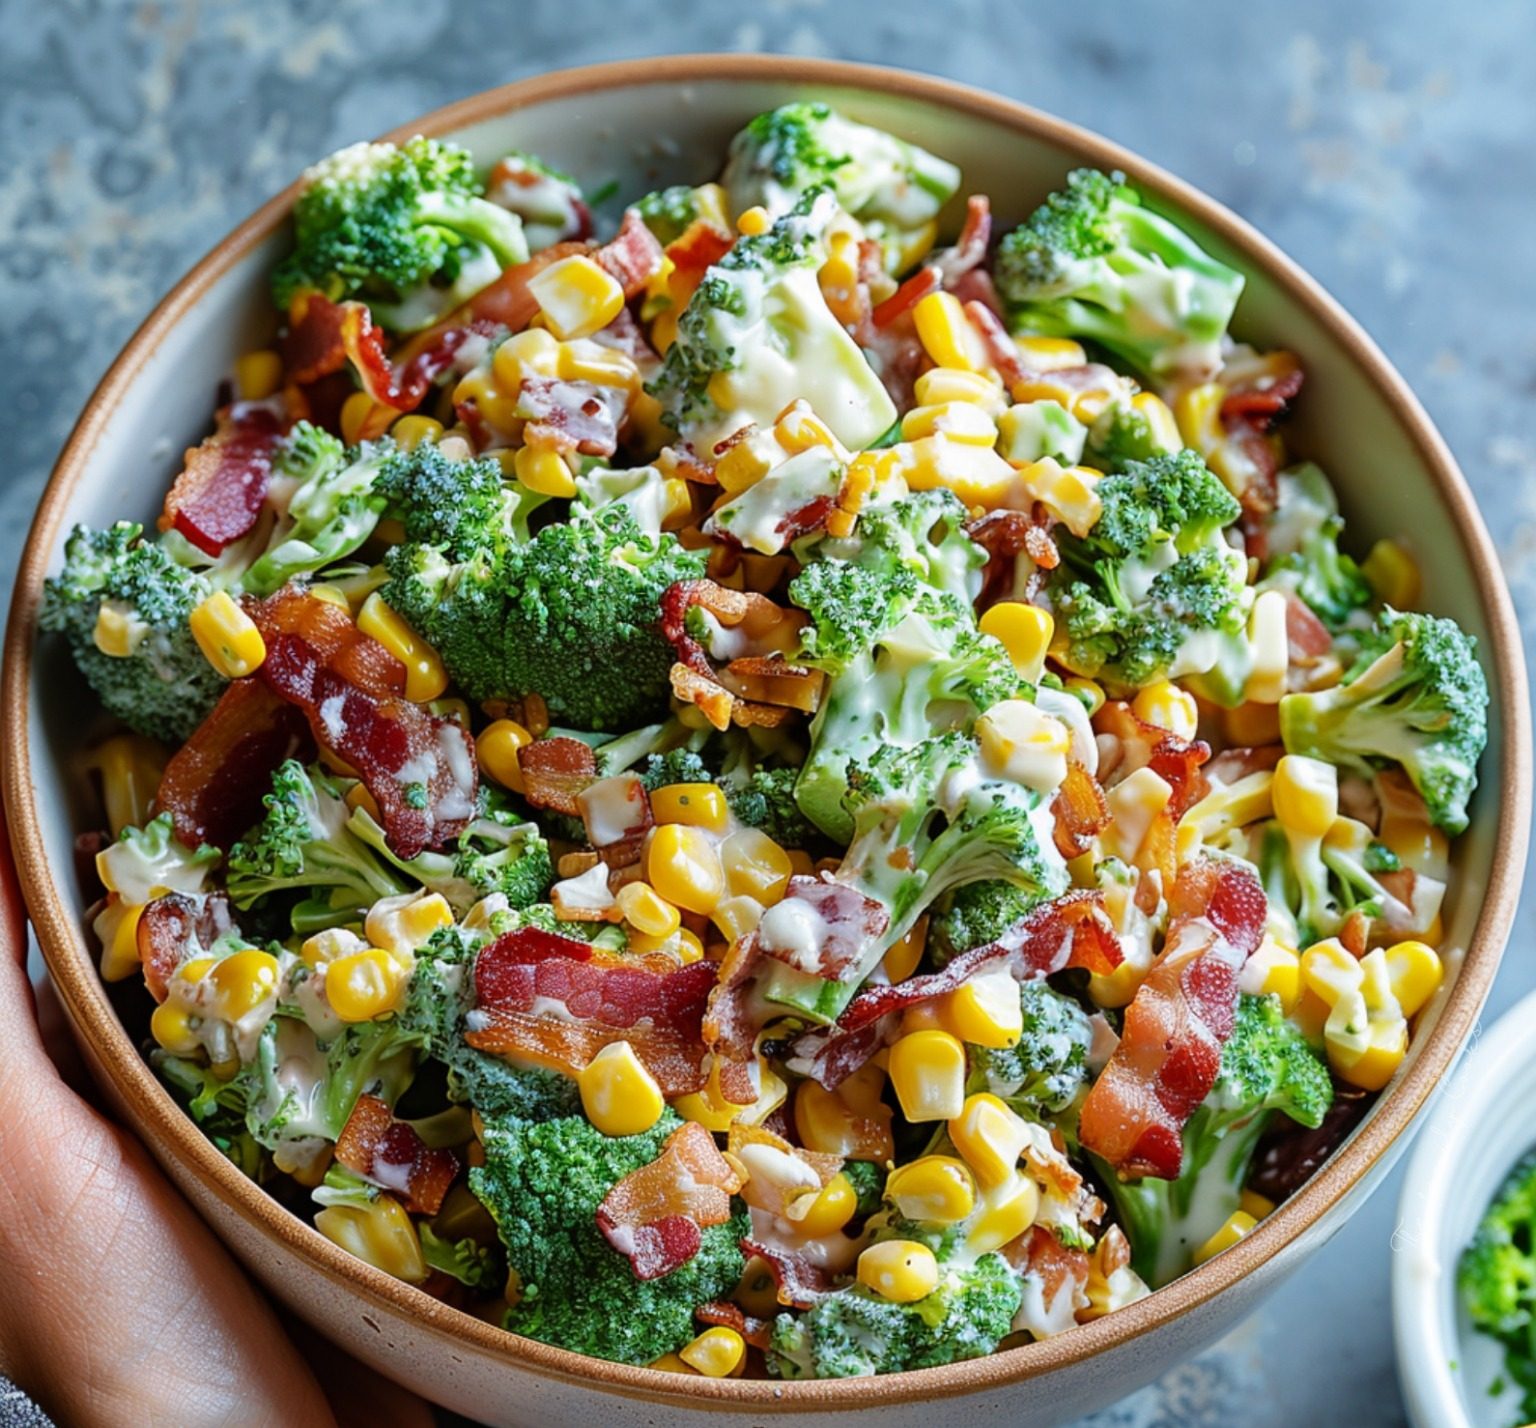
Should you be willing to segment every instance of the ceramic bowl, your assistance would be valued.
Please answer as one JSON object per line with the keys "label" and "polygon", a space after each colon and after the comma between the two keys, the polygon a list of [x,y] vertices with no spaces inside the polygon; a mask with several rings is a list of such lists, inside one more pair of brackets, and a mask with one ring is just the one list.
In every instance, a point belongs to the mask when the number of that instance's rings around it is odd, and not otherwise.
{"label": "ceramic bowl", "polygon": [[1536,1040],[1530,1032],[1536,1013],[1536,993],[1523,999],[1475,1042],[1419,1136],[1405,1177],[1393,1246],[1392,1308],[1399,1381],[1414,1428],[1506,1428],[1520,1420],[1518,1392],[1508,1385],[1499,1344],[1474,1330],[1461,1305],[1456,1283],[1458,1263],[1489,1204],[1515,1165],[1536,1147],[1536,1100],[1528,1092],[1536,1082]]}
{"label": "ceramic bowl", "polygon": [[1106,140],[1023,106],[953,84],[897,71],[775,57],[703,56],[639,61],[547,75],[465,100],[397,130],[452,136],[487,159],[513,147],[534,151],[595,186],[612,176],[631,198],[662,182],[699,182],[716,173],[729,136],[751,115],[793,98],[822,97],[963,165],[966,191],[988,192],[1003,224],[1016,222],[1075,165],[1118,168],[1249,280],[1235,327],[1242,338],[1299,352],[1309,375],[1295,430],[1295,449],[1319,459],[1335,478],[1357,544],[1407,528],[1425,553],[1426,601],[1477,636],[1494,690],[1490,741],[1470,831],[1457,845],[1446,923],[1452,977],[1429,1010],[1404,1066],[1360,1129],[1313,1180],[1237,1247],[1132,1307],[1060,1337],[974,1362],[876,1380],[806,1383],[687,1380],[589,1359],[510,1336],[357,1262],[278,1206],[224,1160],[157,1084],[101,985],[84,931],[70,840],[89,817],[70,758],[87,732],[88,697],[53,643],[34,649],[39,592],[70,524],[153,514],[180,450],[207,428],[214,378],[241,352],[271,339],[266,273],[285,248],[289,189],[237,228],[171,292],[125,349],[86,408],[41,503],[22,564],[7,641],[5,670],[6,804],[33,921],[74,1030],[106,1092],[183,1190],[271,1294],[362,1359],[427,1396],[489,1423],[629,1424],[776,1419],[928,1426],[936,1413],[1019,1424],[1058,1422],[1127,1393],[1217,1338],[1338,1229],[1405,1145],[1408,1132],[1463,1045],[1492,979],[1511,920],[1528,825],[1529,736],[1519,633],[1490,541],[1453,459],[1401,378],[1341,308],[1280,252],[1217,203]]}

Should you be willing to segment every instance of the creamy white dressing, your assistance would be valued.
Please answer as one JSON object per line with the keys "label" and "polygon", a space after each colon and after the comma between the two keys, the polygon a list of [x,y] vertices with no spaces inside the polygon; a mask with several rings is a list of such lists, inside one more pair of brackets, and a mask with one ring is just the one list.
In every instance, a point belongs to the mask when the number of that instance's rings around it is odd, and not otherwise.
{"label": "creamy white dressing", "polygon": [[629,833],[643,827],[645,820],[646,796],[643,784],[637,774],[626,772],[596,781],[576,796],[588,838],[593,847],[601,849],[621,842]]}
{"label": "creamy white dressing", "polygon": [[1068,692],[1041,685],[1036,692],[1036,704],[1047,713],[1058,719],[1067,727],[1070,737],[1070,758],[1083,766],[1090,775],[1096,774],[1099,766],[1099,749],[1086,708],[1081,701]]}
{"label": "creamy white dressing", "polygon": [[818,445],[796,455],[772,470],[711,515],[703,528],[707,535],[727,534],[746,548],[765,555],[775,555],[786,548],[792,535],[784,529],[786,516],[815,500],[836,498],[845,470],[835,453]]}
{"label": "creamy white dressing", "polygon": [[577,910],[604,916],[615,906],[615,900],[609,886],[607,865],[600,860],[581,874],[556,883],[551,891],[551,898],[558,911]]}
{"label": "creamy white dressing", "polygon": [[818,909],[805,899],[787,896],[764,913],[757,929],[759,943],[764,949],[780,955],[792,965],[807,973],[816,974],[820,972],[821,948],[829,933],[828,925]]}

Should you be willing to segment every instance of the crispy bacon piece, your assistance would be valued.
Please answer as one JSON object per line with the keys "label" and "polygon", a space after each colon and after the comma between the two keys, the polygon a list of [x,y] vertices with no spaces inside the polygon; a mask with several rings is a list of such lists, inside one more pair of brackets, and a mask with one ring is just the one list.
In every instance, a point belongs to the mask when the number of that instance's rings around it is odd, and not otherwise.
{"label": "crispy bacon piece", "polygon": [[665,249],[665,255],[673,264],[676,271],[698,278],[710,267],[719,262],[734,244],[734,236],[724,229],[704,218],[697,218]]}
{"label": "crispy bacon piece", "polygon": [[889,328],[926,296],[941,289],[942,282],[939,270],[930,266],[925,266],[904,281],[891,296],[875,306],[871,315],[872,324],[876,329]]}
{"label": "crispy bacon piece", "polygon": [[1121,1041],[1084,1102],[1079,1128],[1081,1142],[1126,1177],[1177,1178],[1182,1162],[1182,1132],[1185,1122],[1209,1092],[1219,1071],[1221,1048],[1231,1032],[1237,1007],[1237,976],[1262,937],[1267,908],[1264,892],[1251,870],[1237,863],[1198,858],[1183,865],[1171,891],[1169,930],[1163,952],[1126,1011]]}
{"label": "crispy bacon piece", "polygon": [[404,668],[384,647],[359,631],[344,609],[291,587],[261,601],[247,601],[247,610],[262,633],[268,650],[257,676],[268,688],[304,712],[315,740],[356,770],[375,801],[391,848],[404,860],[456,837],[474,815],[479,771],[470,734],[460,722],[438,716],[403,696]]}
{"label": "crispy bacon piece", "polygon": [[796,875],[790,878],[783,901],[804,903],[808,909],[807,920],[819,933],[815,967],[808,966],[796,949],[775,946],[763,936],[761,926],[755,935],[766,955],[831,981],[844,981],[855,975],[862,955],[872,942],[883,935],[890,924],[889,910],[848,884],[835,881],[829,876]]}
{"label": "crispy bacon piece", "polygon": [[596,1211],[597,1226],[613,1248],[630,1260],[636,1278],[645,1282],[671,1273],[694,1257],[702,1243],[702,1229],[728,1222],[731,1214],[731,1196],[742,1189],[743,1180],[717,1148],[711,1133],[695,1122],[686,1123],[671,1134],[657,1159],[624,1177],[609,1192]]}
{"label": "crispy bacon piece", "polygon": [[[528,421],[523,434],[526,446],[605,457],[617,450],[619,421],[623,414],[622,396],[616,412],[604,391],[591,382],[532,376],[521,379],[516,414]],[[619,389],[606,389],[611,394]]]}
{"label": "crispy bacon piece", "polygon": [[1005,1258],[1026,1277],[1037,1277],[1041,1285],[1040,1302],[1045,1314],[1044,1321],[1028,1324],[1030,1330],[1038,1339],[1071,1327],[1077,1311],[1087,1305],[1087,1289],[1091,1268],[1091,1257],[1086,1251],[1067,1248],[1045,1225],[1037,1225],[1001,1250]]}
{"label": "crispy bacon piece", "polygon": [[737,1305],[729,1301],[711,1301],[698,1307],[695,1311],[695,1317],[699,1322],[708,1326],[720,1326],[734,1329],[746,1343],[761,1350],[766,1350],[771,1342],[773,1327],[771,1321],[748,1315]]}
{"label": "crispy bacon piece", "polygon": [[1303,668],[1313,666],[1332,652],[1333,640],[1328,629],[1305,602],[1295,592],[1286,592],[1286,624],[1289,664]]}
{"label": "crispy bacon piece", "polygon": [[751,994],[763,956],[755,934],[734,941],[719,965],[716,985],[710,990],[701,1027],[702,1038],[715,1059],[721,1096],[732,1104],[743,1106],[754,1104],[758,1095],[750,1073],[755,1059],[756,1027]]}
{"label": "crispy bacon piece", "polygon": [[166,496],[158,527],[163,531],[173,528],[209,557],[218,557],[226,547],[247,534],[255,524],[266,497],[275,448],[288,426],[272,405],[246,402],[223,407],[218,414],[215,432],[185,454],[185,464]]}
{"label": "crispy bacon piece", "polygon": [[1025,594],[1032,594],[1041,579],[1041,572],[1055,569],[1060,564],[1060,555],[1051,533],[1053,519],[1042,503],[1034,502],[1030,512],[1002,510],[987,513],[967,525],[967,534],[989,554],[978,603],[983,609],[1002,599],[1015,598],[1016,562],[1021,554],[1027,555],[1038,569],[1030,574]]}
{"label": "crispy bacon piece", "polygon": [[967,309],[973,303],[979,304],[995,316],[1002,318],[1002,305],[991,274],[984,268],[975,268],[960,277],[948,288]]}
{"label": "crispy bacon piece", "polygon": [[1093,839],[1110,823],[1110,816],[1103,792],[1096,780],[1081,763],[1073,760],[1069,763],[1067,774],[1052,804],[1055,820],[1054,841],[1063,858],[1074,858],[1089,850]]}
{"label": "crispy bacon piece", "polygon": [[986,258],[992,227],[989,199],[985,194],[972,194],[967,201],[967,214],[955,245],[936,253],[930,260],[931,265],[937,269],[944,288],[951,288],[960,278],[978,267]]}
{"label": "crispy bacon piece", "polygon": [[580,817],[579,794],[598,779],[595,754],[591,747],[580,740],[563,736],[535,740],[518,750],[518,762],[525,786],[525,799],[533,807]]}
{"label": "crispy bacon piece", "polygon": [[388,1104],[376,1096],[360,1095],[335,1146],[335,1160],[369,1182],[398,1196],[412,1213],[435,1215],[460,1169],[458,1158],[447,1148],[430,1149],[411,1125],[396,1118]]}
{"label": "crispy bacon piece", "polygon": [[1256,382],[1237,384],[1230,389],[1220,408],[1220,419],[1229,431],[1245,425],[1267,434],[1288,413],[1290,405],[1299,394],[1304,383],[1304,371],[1298,367],[1260,385]]}
{"label": "crispy bacon piece", "polygon": [[826,1269],[812,1262],[808,1252],[763,1243],[746,1236],[739,1242],[743,1253],[749,1257],[756,1255],[764,1260],[773,1276],[776,1285],[778,1302],[785,1307],[808,1309],[836,1287],[834,1276]]}
{"label": "crispy bacon piece", "polygon": [[1173,733],[1140,720],[1125,701],[1108,701],[1093,718],[1095,732],[1113,736],[1118,747],[1118,758],[1112,763],[1101,759],[1100,778],[1108,788],[1143,767],[1151,767],[1173,790],[1167,811],[1174,822],[1210,790],[1201,766],[1211,758],[1210,746],[1201,740],[1185,740]]}
{"label": "crispy bacon piece", "polygon": [[[507,934],[480,950],[475,963],[476,1008],[465,1040],[478,1050],[516,1056],[575,1075],[607,1044],[626,1039],[669,1099],[701,1089],[708,1079],[701,1024],[716,972],[715,964],[703,960],[678,969],[669,959],[646,960],[606,955],[584,943],[527,927]],[[562,1007],[564,1016],[540,1010],[540,1003]]]}
{"label": "crispy bacon piece", "polygon": [[662,269],[665,256],[663,248],[642,219],[637,209],[629,208],[625,212],[621,225],[614,238],[591,254],[594,261],[618,281],[628,299],[637,296]]}
{"label": "crispy bacon piece", "polygon": [[157,807],[172,814],[177,839],[192,849],[205,842],[225,849],[262,817],[262,798],[269,791],[272,772],[287,758],[296,757],[307,760],[313,756],[314,742],[302,713],[276,696],[257,677],[233,681],[197,729],[166,765],[156,796]]}
{"label": "crispy bacon piece", "polygon": [[994,309],[982,301],[973,299],[964,303],[964,311],[968,320],[981,336],[988,355],[1006,385],[1011,385],[1025,378],[1028,374],[1018,346],[1009,334]]}
{"label": "crispy bacon piece", "polygon": [[197,894],[169,893],[146,904],[136,926],[136,942],[147,988],[158,1003],[165,1000],[170,979],[183,962],[205,953],[221,937],[235,928],[230,902],[224,893]]}

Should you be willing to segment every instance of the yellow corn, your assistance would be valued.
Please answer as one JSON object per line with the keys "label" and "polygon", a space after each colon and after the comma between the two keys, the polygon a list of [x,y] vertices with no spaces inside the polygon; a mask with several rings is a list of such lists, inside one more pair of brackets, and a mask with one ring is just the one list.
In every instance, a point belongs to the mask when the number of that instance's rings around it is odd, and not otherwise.
{"label": "yellow corn", "polygon": [[1023,1034],[1023,1017],[1018,983],[1006,967],[996,971],[973,977],[941,998],[940,1014],[946,1026],[965,1043],[991,1048],[1005,1048],[1015,1046]]}
{"label": "yellow corn", "polygon": [[771,434],[754,429],[728,449],[715,465],[715,474],[723,492],[733,495],[750,488],[767,473],[782,455],[777,441]]}
{"label": "yellow corn", "polygon": [[1259,593],[1250,614],[1247,634],[1252,651],[1252,663],[1244,691],[1246,700],[1263,704],[1277,704],[1286,691],[1286,677],[1289,664],[1289,640],[1286,623],[1286,596],[1277,589]]}
{"label": "yellow corn", "polygon": [[988,365],[983,344],[967,318],[958,299],[949,292],[934,292],[923,298],[913,307],[912,312],[918,335],[924,349],[937,366],[958,369],[969,372],[983,372]]}
{"label": "yellow corn", "polygon": [[624,290],[617,280],[590,258],[577,254],[548,265],[527,282],[528,291],[537,303],[554,335],[564,340],[589,336],[611,323],[624,305]]}
{"label": "yellow corn", "polygon": [[1254,1229],[1257,1222],[1252,1215],[1242,1209],[1232,1213],[1220,1228],[1194,1251],[1193,1259],[1196,1265],[1202,1264],[1224,1250],[1234,1245]]}
{"label": "yellow corn", "polygon": [[1171,732],[1185,740],[1193,739],[1197,729],[1198,709],[1193,696],[1168,680],[1161,680],[1140,689],[1132,702],[1133,713],[1143,722]]}
{"label": "yellow corn", "polygon": [[140,827],[148,820],[150,807],[156,795],[164,764],[164,755],[160,746],[143,735],[124,733],[109,737],[92,751],[91,762],[100,772],[104,804],[109,827],[115,838],[126,826]]}
{"label": "yellow corn", "polygon": [[889,1067],[890,1079],[905,1117],[913,1123],[951,1119],[959,1114],[965,1102],[966,1059],[964,1047],[957,1037],[943,1030],[923,1030],[902,1037],[891,1047]]}
{"label": "yellow corn", "polygon": [[1096,681],[1078,676],[1074,676],[1063,681],[1065,689],[1080,698],[1085,698],[1087,711],[1090,717],[1096,714],[1102,707],[1106,699],[1104,690]]}
{"label": "yellow corn", "polygon": [[782,412],[775,422],[773,433],[775,439],[785,451],[792,455],[814,448],[828,449],[842,455],[843,449],[837,439],[805,400],[797,400]]}
{"label": "yellow corn", "polygon": [[699,1376],[697,1371],[684,1361],[677,1353],[669,1352],[650,1362],[648,1367],[656,1371],[681,1374],[689,1376]]}
{"label": "yellow corn", "polygon": [[1027,367],[1035,373],[1084,366],[1087,361],[1086,352],[1080,344],[1070,339],[1034,336],[1025,336],[1016,338],[1016,344]]}
{"label": "yellow corn", "polygon": [[859,1120],[874,1119],[888,1127],[891,1115],[890,1109],[879,1102],[869,1106],[857,1105],[847,1098],[855,1094],[851,1076],[835,1092],[827,1090],[811,1079],[803,1080],[796,1091],[793,1108],[796,1131],[801,1143],[810,1150],[847,1157],[860,1148]]}
{"label": "yellow corn", "polygon": [[432,418],[416,414],[409,414],[397,420],[390,428],[389,434],[401,449],[411,451],[424,443],[429,444],[435,443],[442,437],[444,430],[443,424]]}
{"label": "yellow corn", "polygon": [[1003,644],[1019,674],[1032,683],[1038,683],[1043,673],[1046,655],[1054,634],[1054,620],[1050,612],[1032,604],[1016,601],[1001,601],[989,607],[979,618],[979,630],[997,639]]}
{"label": "yellow corn", "polygon": [[1172,411],[1161,398],[1151,392],[1140,392],[1131,399],[1131,407],[1146,418],[1154,441],[1161,449],[1171,452],[1178,452],[1184,444],[1177,422]]}
{"label": "yellow corn", "polygon": [[740,1333],[731,1327],[718,1325],[709,1327],[678,1351],[678,1357],[685,1363],[707,1377],[722,1378],[733,1375],[744,1364],[746,1344]]}
{"label": "yellow corn", "polygon": [[991,447],[995,445],[998,435],[997,425],[981,406],[969,401],[953,401],[915,407],[902,418],[901,431],[903,440],[912,441],[931,436],[940,436],[956,442]]}
{"label": "yellow corn", "polygon": [[270,349],[262,349],[245,353],[235,361],[233,373],[236,396],[241,401],[261,401],[272,396],[282,387],[284,378],[284,364],[278,352]]}
{"label": "yellow corn", "polygon": [[406,667],[405,697],[412,702],[423,703],[440,697],[448,686],[447,673],[435,649],[417,634],[413,628],[386,603],[379,592],[374,592],[364,602],[356,621],[358,629],[381,644]]}
{"label": "yellow corn", "polygon": [[749,896],[766,908],[782,899],[793,870],[788,854],[762,830],[746,826],[730,835],[721,846],[720,857],[724,869],[727,888],[731,894]]}
{"label": "yellow corn", "polygon": [[194,1027],[194,1019],[186,1010],[168,1001],[157,1006],[151,1016],[150,1027],[151,1033],[158,1046],[175,1055],[189,1055],[197,1051],[201,1045],[201,1041]]}
{"label": "yellow corn", "polygon": [[207,977],[214,989],[214,1005],[218,1015],[229,1021],[237,1021],[276,997],[278,978],[278,961],[270,953],[257,949],[244,949],[220,960]]}
{"label": "yellow corn", "polygon": [[395,409],[374,400],[367,392],[359,390],[349,395],[343,403],[339,416],[339,424],[343,440],[349,445],[381,436],[396,416]]}
{"label": "yellow corn", "polygon": [[192,985],[202,980],[219,963],[220,959],[211,955],[192,958],[178,966],[174,975],[176,980]]}
{"label": "yellow corn", "polygon": [[1184,390],[1177,398],[1173,410],[1181,440],[1180,445],[1192,447],[1206,456],[1227,438],[1220,419],[1220,408],[1227,394],[1225,386],[1218,383],[1203,383]]}
{"label": "yellow corn", "polygon": [[[559,376],[560,344],[548,330],[530,328],[509,338],[497,347],[492,357],[492,372],[497,388],[515,398],[523,380],[530,376],[555,377]],[[455,401],[462,400],[456,390]]]}
{"label": "yellow corn", "polygon": [[436,930],[453,924],[453,911],[442,893],[424,893],[380,900],[369,911],[365,919],[365,931],[372,946],[391,953],[408,967],[414,960],[414,951],[425,944]]}
{"label": "yellow corn", "polygon": [[640,375],[634,360],[623,353],[594,342],[579,341],[560,344],[556,368],[560,379],[570,381],[587,381],[599,386],[624,388],[631,391],[638,390]]}
{"label": "yellow corn", "polygon": [[405,984],[405,977],[396,959],[383,949],[369,948],[343,955],[328,964],[325,977],[326,1000],[341,1021],[348,1023],[367,1022],[396,1010]]}
{"label": "yellow corn", "polygon": [[912,1303],[925,1298],[938,1284],[938,1269],[934,1253],[921,1242],[905,1240],[888,1240],[871,1245],[860,1254],[857,1265],[857,1279],[861,1285],[893,1303]]}
{"label": "yellow corn", "polygon": [[216,591],[194,608],[189,617],[189,626],[196,642],[209,663],[222,675],[231,680],[245,677],[259,668],[266,656],[265,642],[255,623],[226,591]]}
{"label": "yellow corn", "polygon": [[1142,767],[1106,792],[1106,802],[1112,821],[1102,836],[1104,852],[1130,863],[1134,861],[1154,821],[1166,808],[1172,796],[1171,786],[1149,767]]}
{"label": "yellow corn", "polygon": [[1024,467],[1018,473],[1018,481],[1032,499],[1040,502],[1075,535],[1084,538],[1098,521],[1103,509],[1102,501],[1096,489],[1102,474],[1087,466],[1062,467],[1053,457],[1047,456]]}
{"label": "yellow corn", "polygon": [[109,982],[123,980],[139,970],[141,962],[137,944],[137,927],[144,905],[124,902],[120,896],[113,895],[93,921],[93,929],[102,946],[100,964],[102,979]]}
{"label": "yellow corn", "polygon": [[948,1122],[951,1141],[972,1170],[983,1189],[990,1190],[1007,1183],[1013,1175],[1020,1155],[1029,1141],[1029,1128],[1018,1115],[999,1098],[988,1093],[976,1093],[966,1099],[959,1115]]}
{"label": "yellow corn", "polygon": [[1435,950],[1422,941],[1406,940],[1386,948],[1384,954],[1392,992],[1404,1016],[1411,1018],[1428,1002],[1438,988],[1443,978],[1442,962]]}
{"label": "yellow corn", "polygon": [[655,1125],[665,1109],[665,1102],[656,1080],[636,1055],[630,1043],[626,1040],[612,1043],[602,1048],[578,1074],[577,1080],[584,1111],[589,1121],[606,1136],[640,1135]]}
{"label": "yellow corn", "polygon": [[1034,1180],[1024,1176],[1015,1176],[1013,1185],[1006,1185],[989,1196],[988,1203],[969,1228],[966,1245],[975,1254],[987,1253],[1015,1240],[1035,1223],[1040,1208],[1040,1191]]}
{"label": "yellow corn", "polygon": [[1407,550],[1397,541],[1384,539],[1376,542],[1361,564],[1361,571],[1379,600],[1398,609],[1412,609],[1418,600],[1421,584],[1419,567]]}
{"label": "yellow corn", "polygon": [[916,379],[915,396],[920,405],[926,407],[957,403],[972,403],[997,415],[1003,406],[1003,393],[999,384],[984,374],[967,370],[940,366],[929,369]]}
{"label": "yellow corn", "polygon": [[300,954],[305,963],[313,969],[329,963],[348,953],[363,950],[367,945],[353,932],[344,928],[328,928],[314,934],[305,939],[301,945]]}
{"label": "yellow corn", "polygon": [[510,719],[499,719],[488,725],[476,739],[476,754],[481,770],[494,781],[514,792],[521,793],[525,790],[519,762],[519,750],[532,741],[532,735],[524,726]]}
{"label": "yellow corn", "polygon": [[1271,789],[1275,816],[1288,831],[1304,838],[1323,838],[1338,817],[1338,788],[1336,767],[1323,761],[1299,755],[1284,755],[1275,768]]}
{"label": "yellow corn", "polygon": [[892,1170],[884,1192],[901,1214],[908,1219],[950,1224],[959,1222],[969,1217],[976,1205],[976,1190],[974,1178],[965,1163],[955,1157],[943,1155],[927,1155]]}
{"label": "yellow corn", "polygon": [[1296,1007],[1302,995],[1301,962],[1298,952],[1267,935],[1244,968],[1244,988],[1251,987],[1260,995],[1276,995],[1287,1013]]}
{"label": "yellow corn", "polygon": [[98,651],[111,658],[129,658],[135,653],[147,628],[133,616],[127,607],[109,599],[100,605],[93,632],[93,641]]}
{"label": "yellow corn", "polygon": [[556,451],[524,447],[518,449],[514,458],[514,472],[518,480],[532,492],[552,497],[570,497],[576,493],[575,479],[566,461]]}
{"label": "yellow corn", "polygon": [[417,1232],[404,1207],[390,1195],[382,1194],[367,1205],[332,1205],[315,1214],[314,1225],[322,1234],[356,1257],[398,1279],[411,1283],[420,1283],[427,1278],[428,1272]]}
{"label": "yellow corn", "polygon": [[765,208],[759,205],[755,205],[743,211],[736,221],[738,230],[743,236],[759,236],[767,232],[772,225],[772,220]]}
{"label": "yellow corn", "polygon": [[763,905],[745,893],[723,896],[709,917],[728,943],[732,943],[756,930],[763,914]]}
{"label": "yellow corn", "polygon": [[676,932],[680,925],[680,915],[677,908],[659,896],[649,884],[641,879],[623,885],[615,895],[619,908],[627,922],[634,928],[647,936],[664,939]]}
{"label": "yellow corn", "polygon": [[887,453],[891,471],[901,474],[912,490],[927,490],[942,486],[952,490],[966,505],[994,509],[1011,503],[1017,483],[1015,470],[993,449],[977,445],[951,441],[943,437],[926,437],[891,449]]}
{"label": "yellow corn", "polygon": [[1328,939],[1309,947],[1302,957],[1302,974],[1307,990],[1328,1008],[1322,1036],[1331,1066],[1342,1079],[1365,1090],[1380,1090],[1391,1078],[1407,1053],[1407,1021],[1393,993],[1389,964],[1384,949],[1376,949],[1357,961],[1336,939]]}
{"label": "yellow corn", "polygon": [[646,874],[650,883],[662,897],[684,910],[708,916],[715,910],[725,892],[725,877],[716,848],[701,829],[687,824],[667,823],[658,825],[651,833],[646,853]]}
{"label": "yellow corn", "polygon": [[810,1192],[789,1204],[785,1214],[803,1236],[819,1238],[839,1232],[850,1222],[857,1210],[858,1196],[847,1176],[839,1171],[818,1191]]}
{"label": "yellow corn", "polygon": [[1007,779],[1042,793],[1054,792],[1065,779],[1072,738],[1066,724],[1026,699],[1009,699],[995,704],[974,724],[985,764]]}
{"label": "yellow corn", "polygon": [[929,918],[925,914],[895,943],[886,951],[882,963],[887,978],[892,984],[904,981],[913,974],[925,950]]}
{"label": "yellow corn", "polygon": [[703,828],[715,833],[725,833],[730,821],[728,804],[724,791],[715,783],[684,783],[660,786],[651,793],[652,816],[658,824],[679,824]]}

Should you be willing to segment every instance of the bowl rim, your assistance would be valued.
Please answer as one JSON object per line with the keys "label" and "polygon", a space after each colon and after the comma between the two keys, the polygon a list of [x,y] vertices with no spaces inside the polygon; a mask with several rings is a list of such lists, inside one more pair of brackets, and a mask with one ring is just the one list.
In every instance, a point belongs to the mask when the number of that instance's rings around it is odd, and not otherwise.
{"label": "bowl rim", "polygon": [[81,929],[76,901],[56,886],[45,854],[28,741],[32,661],[43,578],[56,549],[65,507],[116,404],[165,336],[217,281],[282,224],[299,186],[297,180],[231,231],[162,298],[107,370],[64,446],[40,501],[20,563],[5,640],[3,681],[6,755],[0,787],[32,922],[67,1015],[116,1090],[180,1164],[255,1230],[304,1255],[319,1273],[388,1313],[406,1314],[427,1337],[464,1344],[544,1377],[675,1408],[741,1408],[763,1413],[865,1408],[996,1389],[1076,1365],[1189,1314],[1290,1247],[1357,1187],[1409,1126],[1461,1049],[1491,985],[1516,909],[1530,820],[1530,730],[1522,641],[1496,553],[1462,473],[1406,381],[1342,306],[1283,252],[1223,205],[1132,152],[1079,126],[962,83],[889,67],[785,56],[704,53],[617,61],[536,75],[450,103],[388,133],[386,139],[445,133],[541,103],[623,88],[733,80],[841,88],[911,98],[1051,143],[1093,166],[1125,171],[1145,190],[1195,218],[1313,319],[1393,408],[1448,509],[1485,613],[1503,739],[1498,778],[1501,789],[1486,897],[1437,1023],[1409,1067],[1343,1150],[1241,1243],[1139,1302],[1060,1336],[962,1363],[871,1379],[803,1381],[687,1379],[589,1357],[522,1338],[454,1309],[352,1257],[279,1205],[214,1148],[159,1084],[112,1010]]}

